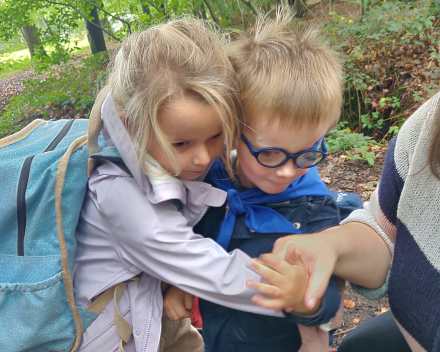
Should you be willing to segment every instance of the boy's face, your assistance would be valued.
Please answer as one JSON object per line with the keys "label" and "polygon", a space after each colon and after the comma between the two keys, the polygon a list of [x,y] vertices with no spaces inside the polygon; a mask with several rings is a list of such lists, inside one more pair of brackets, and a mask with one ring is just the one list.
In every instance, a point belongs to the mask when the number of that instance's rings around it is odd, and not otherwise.
{"label": "boy's face", "polygon": [[[253,122],[247,125],[242,133],[250,143],[254,150],[265,148],[278,148],[282,149],[288,153],[293,154],[309,149],[331,128],[331,123],[322,123],[316,126],[302,126],[300,129],[296,128],[287,128],[279,125],[279,120],[275,118],[269,124],[266,117],[267,115],[262,113],[254,117]],[[280,193],[286,189],[288,185],[309,171],[309,169],[300,169],[295,166],[293,160],[288,160],[285,164],[275,168],[269,168],[262,166],[250,152],[248,147],[244,142],[240,136],[236,141],[237,157],[237,174],[243,186],[248,187],[256,187],[269,194],[275,194]]]}

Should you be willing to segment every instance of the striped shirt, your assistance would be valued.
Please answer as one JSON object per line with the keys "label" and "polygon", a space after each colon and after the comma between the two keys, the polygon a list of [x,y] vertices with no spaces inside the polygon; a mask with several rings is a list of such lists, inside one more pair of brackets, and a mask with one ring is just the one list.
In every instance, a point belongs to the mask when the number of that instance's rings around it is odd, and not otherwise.
{"label": "striped shirt", "polygon": [[370,201],[365,203],[363,208],[352,213],[344,222],[361,222],[375,229],[387,244],[393,256],[391,268],[387,280],[383,286],[374,290],[358,287],[354,289],[369,299],[379,299],[388,293],[391,310],[408,343],[413,351],[440,351],[440,182],[431,172],[428,162],[429,150],[433,134],[436,112],[440,103],[440,94],[439,92],[414,113],[405,123],[396,137],[390,142],[380,183],[372,195]]}

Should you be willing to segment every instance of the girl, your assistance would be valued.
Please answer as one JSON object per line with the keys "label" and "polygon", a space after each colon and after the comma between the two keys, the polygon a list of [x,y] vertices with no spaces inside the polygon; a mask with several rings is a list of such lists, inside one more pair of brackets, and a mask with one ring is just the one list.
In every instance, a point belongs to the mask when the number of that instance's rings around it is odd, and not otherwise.
{"label": "girl", "polygon": [[[233,308],[263,314],[278,315],[274,311],[260,308],[252,304],[250,299],[255,292],[244,287],[247,279],[259,280],[258,276],[244,266],[250,258],[238,250],[229,254],[211,240],[193,233],[192,228],[201,218],[209,206],[220,206],[225,202],[226,193],[198,180],[202,180],[210,165],[232,141],[239,107],[236,91],[235,75],[218,37],[198,21],[177,20],[153,27],[144,32],[132,35],[124,41],[109,75],[109,93],[100,95],[105,99],[102,105],[103,135],[106,141],[107,160],[101,160],[91,175],[77,231],[78,247],[74,265],[74,283],[76,302],[79,307],[88,307],[101,293],[118,284],[129,281],[116,305],[110,303],[84,333],[80,351],[111,351],[122,350],[122,342],[116,330],[123,322],[113,317],[119,313],[132,325],[133,338],[124,336],[125,351],[157,352],[161,334],[162,296],[160,281],[168,282],[187,292]],[[204,350],[196,336],[185,347],[193,351]],[[183,296],[189,310],[191,297]]]}

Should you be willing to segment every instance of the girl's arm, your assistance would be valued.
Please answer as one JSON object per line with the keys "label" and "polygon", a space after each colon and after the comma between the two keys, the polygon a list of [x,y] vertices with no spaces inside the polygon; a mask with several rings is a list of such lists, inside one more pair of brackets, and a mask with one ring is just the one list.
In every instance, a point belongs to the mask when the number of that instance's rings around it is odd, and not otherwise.
{"label": "girl's arm", "polygon": [[[240,251],[227,252],[215,242],[194,233],[191,227],[187,227],[187,221],[177,209],[171,200],[152,205],[131,177],[102,176],[95,180],[100,182],[89,181],[90,189],[96,194],[92,198],[95,206],[89,208],[90,221],[94,226],[93,218],[99,219],[99,226],[103,227],[102,231],[108,233],[105,240],[113,242],[109,245],[114,248],[123,267],[127,268],[134,267],[176,287],[184,291],[224,306],[249,312],[283,317],[282,313],[260,307],[252,303],[251,298],[258,292],[245,286],[248,279],[259,281],[260,277],[245,266],[251,259],[244,253]],[[92,214],[90,208],[95,208],[96,214]]]}

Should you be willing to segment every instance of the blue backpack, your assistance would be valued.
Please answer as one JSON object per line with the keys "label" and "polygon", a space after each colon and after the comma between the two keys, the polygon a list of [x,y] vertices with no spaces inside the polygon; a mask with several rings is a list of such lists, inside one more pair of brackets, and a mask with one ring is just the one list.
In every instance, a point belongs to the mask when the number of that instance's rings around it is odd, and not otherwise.
{"label": "blue backpack", "polygon": [[[71,273],[76,249],[75,231],[87,188],[87,167],[93,167],[93,159],[89,159],[89,151],[98,151],[104,144],[102,137],[97,139],[102,126],[100,118],[90,121],[85,119],[50,121],[36,120],[16,134],[0,140],[0,188],[2,193],[0,207],[0,352],[28,351],[37,352],[76,351],[83,332],[113,298],[113,292],[105,295],[104,299],[85,310],[75,306]],[[100,103],[92,114],[100,116]],[[97,100],[106,96],[105,91]],[[90,137],[88,146],[88,128]]]}

